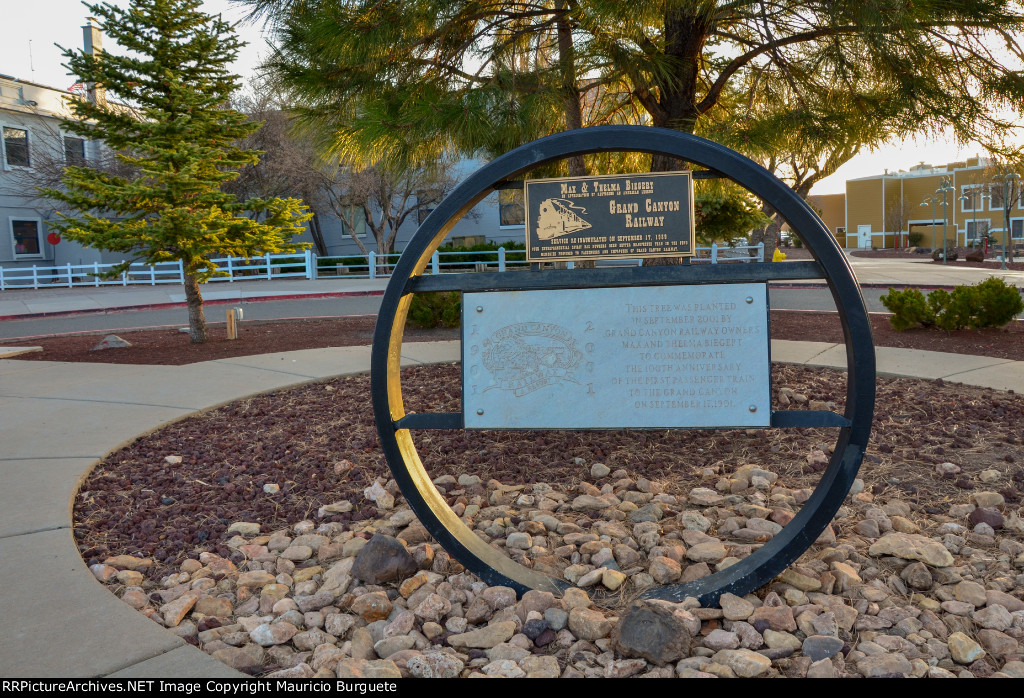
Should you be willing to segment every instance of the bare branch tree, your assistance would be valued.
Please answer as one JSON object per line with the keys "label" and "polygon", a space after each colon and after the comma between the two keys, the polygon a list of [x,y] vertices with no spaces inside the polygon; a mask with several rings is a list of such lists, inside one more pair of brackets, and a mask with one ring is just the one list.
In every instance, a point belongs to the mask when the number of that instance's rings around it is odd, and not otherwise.
{"label": "bare branch tree", "polygon": [[341,164],[321,167],[319,193],[329,210],[344,223],[347,232],[365,256],[370,252],[357,232],[364,227],[371,234],[375,243],[375,253],[380,255],[393,254],[399,228],[412,216],[418,216],[434,208],[455,185],[452,162],[444,160],[429,167],[407,168],[395,170],[376,165],[362,169],[357,169]]}

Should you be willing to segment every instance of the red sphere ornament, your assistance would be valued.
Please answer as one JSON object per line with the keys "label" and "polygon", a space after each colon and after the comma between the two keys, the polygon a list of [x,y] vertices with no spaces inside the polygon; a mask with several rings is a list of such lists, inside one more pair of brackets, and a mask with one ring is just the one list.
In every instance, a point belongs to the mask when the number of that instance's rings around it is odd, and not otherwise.
{"label": "red sphere ornament", "polygon": [[57,232],[52,232],[47,235],[47,240],[50,244],[55,245],[61,243],[61,237]]}

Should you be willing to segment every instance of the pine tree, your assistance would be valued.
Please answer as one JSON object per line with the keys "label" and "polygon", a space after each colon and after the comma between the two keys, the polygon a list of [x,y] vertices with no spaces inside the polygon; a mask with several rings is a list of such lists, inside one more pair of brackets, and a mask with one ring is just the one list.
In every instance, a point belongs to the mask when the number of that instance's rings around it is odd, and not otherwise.
{"label": "pine tree", "polygon": [[[335,134],[335,147],[348,153],[382,153],[390,160],[448,147],[502,149],[577,124],[562,103],[581,106],[580,126],[627,122],[671,128],[734,143],[743,153],[768,148],[787,156],[795,118],[802,118],[801,139],[820,133],[826,145],[831,121],[843,124],[849,152],[883,138],[951,128],[959,141],[985,140],[1015,127],[1024,108],[1024,81],[1017,67],[1023,52],[1024,10],[1010,0],[946,2],[784,0],[768,4],[757,0],[543,0],[528,3],[509,0],[243,0],[276,31],[280,47],[273,66],[305,105],[305,119]],[[776,111],[774,140],[754,149],[743,147],[751,112],[766,106]],[[656,156],[652,170],[672,169],[678,164]]]}
{"label": "pine tree", "polygon": [[241,149],[237,143],[260,126],[226,105],[239,80],[227,70],[242,44],[228,23],[200,12],[201,0],[133,0],[125,11],[109,4],[87,6],[105,32],[127,55],[89,54],[65,49],[66,67],[93,87],[94,101],[78,100],[71,105],[73,117],[63,124],[66,129],[94,141],[101,141],[135,171],[133,176],[118,176],[85,167],[68,167],[61,187],[44,193],[72,209],[50,225],[69,239],[94,248],[129,253],[134,257],[110,272],[119,275],[133,260],[150,264],[180,260],[183,267],[192,343],[206,342],[207,334],[199,285],[220,272],[212,256],[251,256],[296,250],[304,245],[289,242],[309,217],[299,200],[277,198],[240,201],[222,189],[223,184],[238,177],[240,168],[258,163],[259,151]]}

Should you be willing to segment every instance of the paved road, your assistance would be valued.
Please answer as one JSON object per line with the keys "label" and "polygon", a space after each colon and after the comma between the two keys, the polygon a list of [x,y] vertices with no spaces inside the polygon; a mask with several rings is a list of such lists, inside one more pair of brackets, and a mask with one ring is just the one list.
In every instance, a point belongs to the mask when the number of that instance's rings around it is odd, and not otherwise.
{"label": "paved road", "polygon": [[[66,317],[31,318],[23,320],[10,319],[0,323],[0,338],[26,337],[58,333],[112,331],[121,329],[166,326],[188,326],[187,310],[182,307],[156,310],[120,311],[97,314],[93,313]],[[211,324],[225,322],[225,309],[232,307],[243,307],[244,321],[305,317],[365,315],[376,315],[380,301],[380,296],[348,296],[339,298],[257,302],[243,301],[226,305],[220,304],[206,306],[207,321]]]}
{"label": "paved road", "polygon": [[[92,313],[65,317],[30,318],[23,320],[11,319],[0,323],[0,338],[9,339],[59,333],[113,331],[121,329],[187,325],[187,314],[183,307],[156,310],[120,311],[96,314]],[[309,317],[327,317],[377,314],[380,296],[350,296],[337,298],[278,301],[243,301],[226,305],[208,305],[206,309],[208,323],[223,323],[226,308],[239,306],[243,308],[245,321]],[[836,310],[831,296],[825,288],[786,288],[770,290],[771,307],[777,309]],[[870,311],[884,311],[877,297],[886,291],[878,289],[865,289],[864,295]]]}
{"label": "paved road", "polygon": [[[130,311],[117,308],[133,305],[164,305],[183,302],[185,296],[179,286],[165,287],[116,287],[12,291],[0,295],[0,316],[12,318],[0,323],[0,338],[13,338],[72,332],[110,332],[122,329],[161,326],[184,326],[188,320],[183,307]],[[349,295],[383,292],[387,280],[353,280],[340,278],[319,281],[285,280],[213,285],[203,293],[205,298],[243,306],[246,320],[376,314],[379,296]],[[1019,287],[1024,287],[1024,272],[1001,272],[956,265],[942,266],[914,261],[850,257],[850,262],[864,288],[863,293],[870,312],[885,312],[879,299],[889,285],[949,286],[976,283],[990,276],[999,276]],[[805,310],[835,310],[830,293],[819,285],[793,283],[771,290],[771,308]],[[66,317],[43,317],[15,319],[19,314],[88,311],[83,314]],[[208,305],[207,318],[211,323],[224,322],[224,305]],[[276,296],[277,300],[256,301],[259,296]],[[335,294],[330,298],[316,298],[327,294]],[[290,295],[300,296],[294,299],[281,299]]]}

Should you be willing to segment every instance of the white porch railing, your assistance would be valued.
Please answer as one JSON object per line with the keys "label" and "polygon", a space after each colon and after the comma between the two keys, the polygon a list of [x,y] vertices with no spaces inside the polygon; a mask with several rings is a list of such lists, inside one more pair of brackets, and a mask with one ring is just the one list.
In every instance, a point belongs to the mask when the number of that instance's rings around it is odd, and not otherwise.
{"label": "white porch railing", "polygon": [[[294,254],[271,254],[250,258],[228,257],[211,259],[225,274],[210,279],[211,283],[294,278],[313,280],[323,276],[343,276],[347,278],[387,278],[401,254],[379,255],[371,251],[365,258],[348,256],[319,257],[309,250]],[[23,267],[0,267],[0,290],[26,288],[126,286],[133,285],[181,284],[185,281],[181,261],[150,264],[133,263],[125,272],[114,278],[100,278],[102,274],[118,265],[97,263]],[[434,252],[428,270],[430,274],[488,271],[504,272],[529,267],[524,251],[499,249],[495,251],[467,252]],[[721,247],[717,245],[696,248],[697,255],[691,259],[691,263],[708,263],[765,261],[763,243],[753,247]],[[642,260],[599,260],[598,265],[613,265],[642,264]],[[572,269],[575,265],[570,261],[567,266]],[[362,263],[349,263],[358,258]]]}

